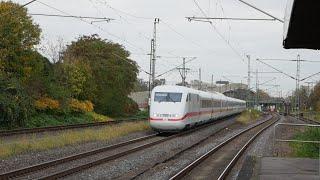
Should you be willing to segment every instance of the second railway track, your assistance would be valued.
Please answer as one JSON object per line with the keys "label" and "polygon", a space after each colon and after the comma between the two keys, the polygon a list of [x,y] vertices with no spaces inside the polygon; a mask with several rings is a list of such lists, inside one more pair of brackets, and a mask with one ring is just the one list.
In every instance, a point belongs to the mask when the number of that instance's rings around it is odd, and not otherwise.
{"label": "second railway track", "polygon": [[167,137],[160,137],[155,134],[143,137],[113,145],[91,151],[80,153],[75,155],[44,163],[16,170],[2,174],[0,174],[0,179],[9,179],[13,178],[24,179],[54,179],[70,175],[98,165],[103,164],[110,161],[138,151],[164,142],[182,136],[187,135],[200,129],[208,127],[221,121],[216,121],[211,123],[200,126],[194,129],[189,130],[178,134],[171,135]]}
{"label": "second railway track", "polygon": [[127,122],[142,121],[147,119],[139,118],[141,119],[132,119],[118,120],[114,120],[105,122],[87,123],[79,124],[67,125],[53,126],[34,128],[29,128],[10,130],[6,130],[0,131],[0,137],[10,136],[24,134],[28,134],[46,132],[64,130],[68,130],[81,128],[92,127],[103,126],[108,125],[112,125]]}
{"label": "second railway track", "polygon": [[265,130],[274,124],[279,120],[279,116],[274,116],[271,120],[267,120],[260,123],[252,127],[250,127],[234,135],[223,142],[216,146],[181,170],[171,177],[170,180],[185,179],[223,179],[227,176],[246,149],[255,139],[259,135]]}

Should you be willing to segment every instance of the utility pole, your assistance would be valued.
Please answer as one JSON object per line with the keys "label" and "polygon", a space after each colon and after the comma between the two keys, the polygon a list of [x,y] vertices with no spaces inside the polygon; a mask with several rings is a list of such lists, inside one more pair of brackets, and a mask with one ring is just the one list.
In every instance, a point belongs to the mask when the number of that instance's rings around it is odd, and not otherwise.
{"label": "utility pole", "polygon": [[183,61],[182,68],[176,68],[178,69],[182,79],[182,86],[186,86],[186,79],[187,71],[191,69],[187,68],[186,67],[186,57],[183,57]]}
{"label": "utility pole", "polygon": [[[251,78],[251,70],[249,69],[251,69],[250,65],[251,61],[250,59],[250,55],[247,55],[248,61],[248,78],[247,83],[248,87],[247,96],[247,102],[251,101],[250,100],[250,96],[249,98],[250,94],[250,90]],[[250,108],[250,103],[249,106]]]}
{"label": "utility pole", "polygon": [[155,85],[155,73],[156,57],[156,46],[157,38],[156,40],[157,36],[157,24],[159,24],[160,20],[159,18],[155,18],[154,22],[154,26],[153,39],[151,40],[152,42],[152,52],[151,50],[152,64],[151,72],[152,80],[152,88],[151,88],[152,90]]}
{"label": "utility pole", "polygon": [[297,119],[299,119],[300,115],[300,97],[299,93],[300,87],[300,73],[301,61],[300,56],[298,53],[297,60],[297,66],[296,81],[296,101]]}
{"label": "utility pole", "polygon": [[198,89],[201,90],[202,88],[201,89],[202,84],[201,77],[201,68],[199,68],[199,85]]}
{"label": "utility pole", "polygon": [[151,48],[150,52],[149,56],[150,54],[150,58],[149,73],[150,71],[149,76],[149,99],[151,96],[151,92],[153,84],[153,80],[152,82],[153,78],[153,49],[154,45],[152,44],[154,44],[154,40],[152,38],[151,40]]}
{"label": "utility pole", "polygon": [[258,74],[258,69],[256,69],[256,97],[255,100],[257,108],[259,104],[259,101],[258,103],[259,98],[258,95],[259,97],[258,92],[259,88],[258,85],[259,87]]}
{"label": "utility pole", "polygon": [[211,82],[211,89],[210,87],[211,91],[213,91],[213,85],[214,79],[214,75],[212,73]]}

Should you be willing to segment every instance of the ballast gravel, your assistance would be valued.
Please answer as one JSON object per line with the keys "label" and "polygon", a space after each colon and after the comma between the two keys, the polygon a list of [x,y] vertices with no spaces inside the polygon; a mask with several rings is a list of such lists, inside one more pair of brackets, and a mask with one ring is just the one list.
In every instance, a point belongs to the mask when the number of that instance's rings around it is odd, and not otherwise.
{"label": "ballast gravel", "polygon": [[[211,148],[215,146],[220,142],[229,137],[230,137],[247,126],[242,126],[240,127],[237,125],[232,128],[232,124],[235,122],[235,118],[231,118],[217,124],[182,137],[176,138],[166,142],[129,155],[96,167],[83,171],[80,173],[65,177],[65,179],[130,179],[134,178],[141,179],[168,179],[173,174],[191,162],[191,161],[207,152]],[[179,153],[185,149],[214,133],[223,129],[223,132],[220,132],[220,136],[216,138],[210,138],[211,141],[206,143],[202,146],[190,151],[189,150],[180,154]],[[177,159],[173,158],[177,153],[179,155]],[[227,128],[231,126],[231,129]],[[261,119],[267,118],[265,117]]]}
{"label": "ballast gravel", "polygon": [[[266,157],[283,156],[280,154],[291,154],[291,149],[287,143],[278,143],[274,142],[274,131],[275,125],[273,125],[260,135],[257,138],[248,148],[244,154],[239,160],[228,177],[227,179],[241,179],[248,177],[253,177],[252,180],[256,176],[258,172],[256,170],[257,161],[262,157]],[[292,123],[305,124],[306,122],[293,118],[289,116],[280,116],[278,123]],[[287,136],[292,136],[293,134],[288,132],[288,128],[285,129],[281,128],[277,129],[276,133],[282,134],[283,133],[287,134]],[[242,174],[238,177],[240,171],[249,171],[253,174],[248,175]],[[285,136],[280,138],[286,138]],[[243,173],[248,173],[246,172],[240,172]]]}
{"label": "ballast gravel", "polygon": [[36,152],[29,152],[4,159],[0,159],[0,174],[21,168],[46,162],[58,159],[64,157],[92,150],[121,142],[148,135],[155,133],[150,130],[146,130],[148,131],[143,131],[134,133],[130,133],[130,134],[125,136],[113,139],[109,141],[101,141],[91,142],[74,145],[70,145],[59,148],[52,149],[44,151]]}

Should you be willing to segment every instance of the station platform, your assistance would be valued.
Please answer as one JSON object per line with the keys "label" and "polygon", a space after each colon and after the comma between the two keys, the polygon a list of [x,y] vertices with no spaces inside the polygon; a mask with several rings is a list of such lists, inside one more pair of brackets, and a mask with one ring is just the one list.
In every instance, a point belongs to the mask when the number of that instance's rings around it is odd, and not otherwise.
{"label": "station platform", "polygon": [[262,157],[260,160],[260,166],[258,175],[258,179],[263,180],[318,180],[320,179],[319,170],[320,172],[319,165],[319,159],[297,158],[287,158],[267,157]]}

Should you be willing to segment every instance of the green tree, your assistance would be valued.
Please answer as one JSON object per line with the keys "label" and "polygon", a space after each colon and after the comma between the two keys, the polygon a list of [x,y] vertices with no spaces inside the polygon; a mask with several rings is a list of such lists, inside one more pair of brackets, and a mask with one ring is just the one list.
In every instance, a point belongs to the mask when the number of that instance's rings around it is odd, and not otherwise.
{"label": "green tree", "polygon": [[28,66],[29,61],[31,61],[33,57],[32,55],[34,51],[34,46],[38,44],[40,40],[40,35],[41,31],[38,25],[33,22],[31,17],[27,13],[27,8],[22,8],[17,4],[10,1],[8,2],[0,2],[0,37],[1,41],[0,46],[0,64],[1,70],[11,77],[13,76],[21,78],[25,78],[29,76],[30,69]]}
{"label": "green tree", "polygon": [[40,54],[35,51],[34,46],[39,43],[41,30],[38,25],[33,22],[31,17],[27,15],[27,9],[23,8],[19,5],[10,1],[8,2],[0,2],[0,51],[0,110],[1,114],[0,119],[7,121],[12,126],[19,125],[20,127],[33,111],[32,106],[32,99],[34,94],[41,93],[41,88],[37,82],[41,80],[47,61]]}
{"label": "green tree", "polygon": [[320,82],[318,82],[312,91],[309,98],[309,103],[314,110],[320,111]]}
{"label": "green tree", "polygon": [[95,105],[95,109],[98,113],[112,115],[123,115],[126,109],[131,109],[126,106],[130,103],[129,100],[128,95],[133,89],[137,80],[138,69],[136,63],[128,58],[130,54],[119,44],[102,39],[97,35],[93,35],[89,36],[84,36],[73,42],[69,45],[63,55],[64,63],[78,64],[77,63],[83,64],[88,67],[86,72],[91,72],[92,78],[86,82],[87,85],[83,86],[79,98],[91,100]]}

